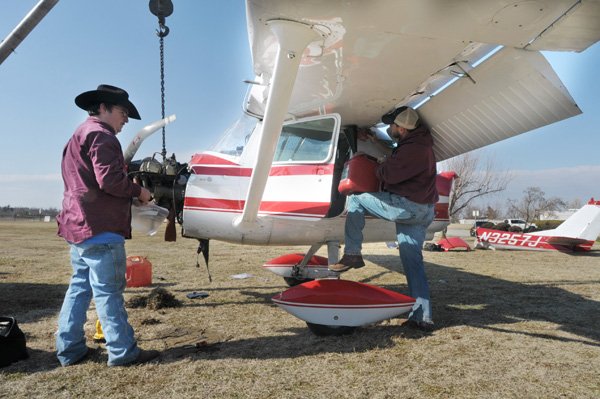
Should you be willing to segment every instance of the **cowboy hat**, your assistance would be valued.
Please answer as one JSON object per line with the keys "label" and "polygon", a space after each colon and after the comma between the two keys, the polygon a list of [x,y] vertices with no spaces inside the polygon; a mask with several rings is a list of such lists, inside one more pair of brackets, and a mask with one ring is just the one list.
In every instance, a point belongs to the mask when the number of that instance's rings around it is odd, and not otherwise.
{"label": "cowboy hat", "polygon": [[87,111],[91,105],[103,103],[122,106],[128,110],[128,117],[131,118],[141,120],[140,116],[135,106],[130,102],[128,93],[123,89],[110,85],[100,84],[96,90],[88,91],[82,93],[75,98],[75,102],[77,106]]}

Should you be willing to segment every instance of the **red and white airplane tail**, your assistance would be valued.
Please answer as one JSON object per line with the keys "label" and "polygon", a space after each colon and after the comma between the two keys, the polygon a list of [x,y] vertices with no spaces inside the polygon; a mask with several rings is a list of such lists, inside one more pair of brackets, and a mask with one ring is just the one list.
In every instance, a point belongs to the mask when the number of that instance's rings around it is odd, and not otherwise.
{"label": "red and white airplane tail", "polygon": [[574,246],[573,250],[590,250],[594,242],[600,234],[600,201],[596,201],[592,198],[590,201],[555,229],[530,233],[533,235],[544,236],[548,236],[550,242],[556,245]]}
{"label": "red and white airplane tail", "polygon": [[535,250],[584,251],[590,251],[595,241],[600,235],[600,201],[596,201],[592,198],[589,202],[555,229],[528,233],[514,233],[482,228],[477,228],[477,244],[483,246],[491,246],[496,249]]}

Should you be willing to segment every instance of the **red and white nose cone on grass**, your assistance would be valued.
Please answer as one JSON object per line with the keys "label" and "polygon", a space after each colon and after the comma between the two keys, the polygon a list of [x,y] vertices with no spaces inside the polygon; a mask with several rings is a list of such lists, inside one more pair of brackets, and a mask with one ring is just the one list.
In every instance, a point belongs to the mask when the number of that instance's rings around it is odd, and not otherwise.
{"label": "red and white nose cone on grass", "polygon": [[272,301],[289,313],[309,323],[333,326],[360,326],[388,319],[410,311],[415,302],[414,298],[379,287],[353,281],[333,279],[322,279],[301,284],[291,288],[273,297]]}

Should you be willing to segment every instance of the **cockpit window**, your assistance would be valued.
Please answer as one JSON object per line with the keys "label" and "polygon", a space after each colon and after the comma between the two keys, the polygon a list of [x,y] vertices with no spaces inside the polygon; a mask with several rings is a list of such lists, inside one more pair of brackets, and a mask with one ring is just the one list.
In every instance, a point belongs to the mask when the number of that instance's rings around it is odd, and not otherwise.
{"label": "cockpit window", "polygon": [[232,156],[240,156],[255,128],[258,120],[253,117],[246,115],[244,115],[224,132],[221,138],[211,149],[213,151]]}
{"label": "cockpit window", "polygon": [[296,123],[288,124],[284,125],[277,146],[276,152],[274,158],[274,162],[313,162],[326,161],[329,156],[336,122],[334,118],[324,118],[320,119],[304,121]]}

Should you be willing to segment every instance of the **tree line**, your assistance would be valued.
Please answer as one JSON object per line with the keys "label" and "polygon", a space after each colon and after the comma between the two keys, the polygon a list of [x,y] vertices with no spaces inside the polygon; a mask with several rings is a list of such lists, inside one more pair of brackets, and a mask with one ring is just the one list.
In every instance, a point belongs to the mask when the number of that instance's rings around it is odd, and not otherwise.
{"label": "tree line", "polygon": [[42,219],[47,216],[53,218],[57,216],[59,212],[59,210],[55,208],[42,208],[20,207],[14,207],[7,205],[0,207],[0,218],[25,219]]}
{"label": "tree line", "polygon": [[509,218],[517,218],[522,219],[528,224],[540,219],[542,215],[569,209],[579,209],[584,205],[579,199],[568,202],[558,197],[548,197],[540,187],[532,186],[525,189],[520,199],[509,199],[504,207],[499,204],[476,205],[483,199],[506,189],[513,176],[510,171],[500,171],[495,166],[494,158],[487,158],[485,164],[481,164],[480,158],[470,153],[450,159],[447,164],[448,169],[457,173],[458,178],[454,183],[449,202],[449,213],[451,221],[455,222],[461,219],[470,219],[475,214],[479,214],[478,218],[494,220]]}

